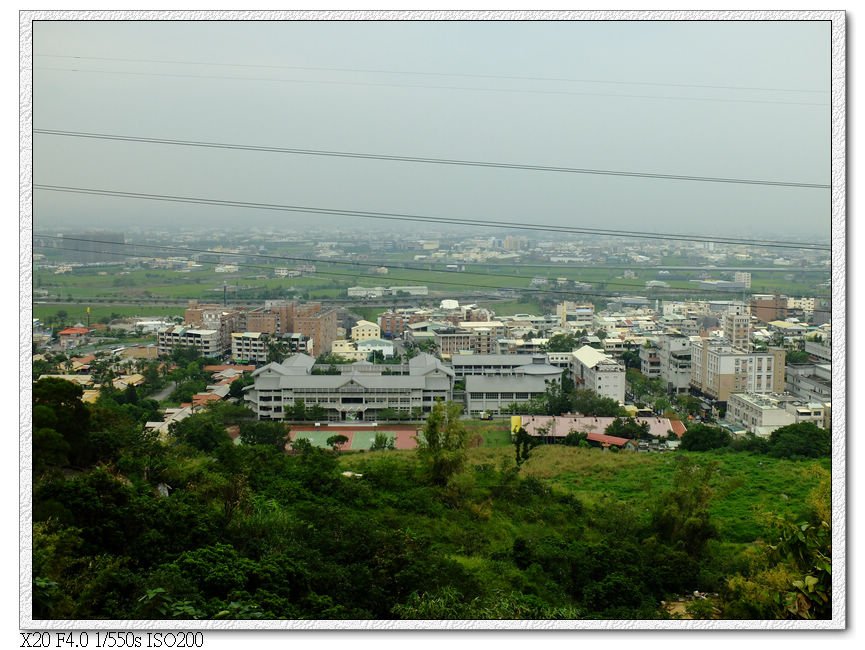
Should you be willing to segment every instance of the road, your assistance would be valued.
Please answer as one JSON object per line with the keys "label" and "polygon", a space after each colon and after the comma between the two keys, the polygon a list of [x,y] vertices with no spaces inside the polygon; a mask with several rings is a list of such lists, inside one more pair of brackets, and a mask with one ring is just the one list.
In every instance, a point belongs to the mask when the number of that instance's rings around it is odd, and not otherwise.
{"label": "road", "polygon": [[168,385],[159,391],[149,396],[148,395],[148,399],[152,399],[160,402],[167,399],[176,386],[176,382],[172,381],[167,384]]}

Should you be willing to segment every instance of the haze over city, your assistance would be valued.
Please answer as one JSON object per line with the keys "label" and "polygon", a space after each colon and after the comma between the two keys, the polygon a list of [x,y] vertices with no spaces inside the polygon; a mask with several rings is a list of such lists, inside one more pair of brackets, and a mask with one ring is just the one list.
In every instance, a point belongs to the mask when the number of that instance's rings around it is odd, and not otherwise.
{"label": "haze over city", "polygon": [[[266,147],[640,173],[828,185],[830,178],[829,25],[817,22],[594,22],[590,21],[476,22],[171,22],[52,21],[34,23],[34,228],[163,226],[276,227],[299,231],[310,226],[358,226],[358,219],[101,196],[38,189],[42,185],[332,209],[374,211],[427,216],[718,235],[828,238],[831,223],[828,188],[677,180],[195,147],[54,135],[39,130]],[[389,227],[373,219],[368,227]]]}

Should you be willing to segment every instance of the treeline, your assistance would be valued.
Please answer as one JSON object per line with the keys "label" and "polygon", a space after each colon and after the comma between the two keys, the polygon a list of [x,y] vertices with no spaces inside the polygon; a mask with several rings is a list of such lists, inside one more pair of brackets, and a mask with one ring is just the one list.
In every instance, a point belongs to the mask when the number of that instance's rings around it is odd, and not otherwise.
{"label": "treeline", "polygon": [[[110,400],[82,405],[78,386],[44,379],[34,386],[34,421],[38,408],[42,443],[34,446],[33,525],[33,616],[37,619],[512,619],[641,619],[667,616],[659,602],[675,593],[725,590],[731,599],[724,609],[746,618],[754,613],[752,592],[766,586],[768,578],[717,559],[718,532],[709,515],[716,465],[689,453],[677,458],[672,489],[660,491],[651,512],[640,512],[620,502],[612,513],[608,505],[589,505],[532,477],[506,456],[497,464],[470,461],[469,438],[455,405],[439,403],[428,417],[418,452],[382,452],[351,456],[350,474],[335,451],[297,443],[292,454],[284,451],[288,431],[283,424],[255,422],[245,407],[221,402],[177,424],[166,442],[143,430],[144,406]],[[763,616],[794,615],[767,605]],[[757,568],[768,572],[781,562],[769,558]],[[226,428],[237,426],[242,444],[235,444]],[[740,577],[735,591],[725,586],[732,575]],[[807,572],[794,577],[808,582]]]}
{"label": "treeline", "polygon": [[802,422],[777,428],[772,432],[768,438],[756,436],[750,433],[742,437],[735,437],[725,428],[703,424],[691,424],[681,440],[681,449],[699,452],[717,450],[741,451],[766,454],[778,458],[802,459],[828,457],[831,452],[831,433],[811,422]]}

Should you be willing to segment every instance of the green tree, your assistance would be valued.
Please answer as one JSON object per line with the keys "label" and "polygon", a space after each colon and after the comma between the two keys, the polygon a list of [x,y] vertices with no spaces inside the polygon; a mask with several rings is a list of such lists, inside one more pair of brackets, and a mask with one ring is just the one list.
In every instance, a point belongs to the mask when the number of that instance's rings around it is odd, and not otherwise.
{"label": "green tree", "polygon": [[831,435],[829,431],[821,428],[811,422],[804,422],[781,427],[773,431],[769,439],[769,454],[779,458],[816,458],[829,456],[831,452]]}
{"label": "green tree", "polygon": [[326,444],[332,448],[334,452],[339,451],[342,446],[349,442],[349,438],[347,436],[340,434],[327,437]]}
{"label": "green tree", "polygon": [[785,364],[806,364],[810,362],[810,356],[807,352],[800,350],[787,350],[785,357]]}
{"label": "green tree", "polygon": [[278,338],[270,338],[267,343],[266,363],[276,362],[281,364],[290,354],[288,343]]}
{"label": "green tree", "polygon": [[608,417],[625,416],[628,414],[615,399],[603,397],[590,390],[577,390],[574,395],[573,400],[573,409],[577,412],[585,416],[598,417]]}
{"label": "green tree", "polygon": [[243,444],[248,445],[263,445],[279,449],[284,450],[289,437],[289,430],[286,425],[281,422],[253,421],[248,422],[242,422],[240,426],[240,439]]}
{"label": "green tree", "polygon": [[632,417],[623,418],[617,417],[605,428],[605,434],[630,439],[641,439],[649,436],[650,427],[648,422],[639,422]]}
{"label": "green tree", "polygon": [[521,426],[517,429],[513,438],[513,442],[515,447],[516,463],[518,469],[529,457],[530,451],[538,444],[538,440],[533,437]]}
{"label": "green tree", "polygon": [[651,515],[651,526],[661,541],[684,550],[691,558],[700,559],[708,541],[717,535],[717,530],[710,517],[710,507],[714,491],[711,482],[718,470],[717,463],[697,461],[685,456],[676,457],[676,466],[673,477],[673,487],[658,497]]}
{"label": "green tree", "polygon": [[556,334],[548,340],[546,347],[546,351],[551,352],[570,352],[579,348],[579,340],[572,334]]}
{"label": "green tree", "polygon": [[688,451],[697,451],[702,452],[729,446],[731,443],[731,434],[725,429],[720,427],[697,423],[689,426],[687,430],[683,435],[681,441],[681,449]]}
{"label": "green tree", "polygon": [[811,492],[808,499],[809,513],[801,521],[775,514],[772,519],[774,538],[771,544],[758,543],[752,555],[749,570],[727,579],[724,592],[724,618],[828,619],[832,616],[831,597],[832,587],[831,480],[829,473],[819,468],[815,470],[821,478],[819,483]]}
{"label": "green tree", "polygon": [[254,379],[251,375],[245,373],[232,382],[229,387],[229,397],[239,399],[243,399],[243,389],[254,384]]}
{"label": "green tree", "polygon": [[377,432],[371,445],[370,450],[373,451],[392,450],[396,447],[393,438],[382,432]]}
{"label": "green tree", "polygon": [[622,360],[627,368],[635,369],[639,370],[641,366],[641,362],[640,355],[638,350],[625,350],[621,356]]}
{"label": "green tree", "polygon": [[570,430],[563,440],[562,443],[567,446],[584,447],[588,447],[587,433],[578,431]]}
{"label": "green tree", "polygon": [[34,413],[33,430],[49,429],[61,434],[64,444],[56,437],[46,431],[41,434],[34,449],[34,467],[61,462],[64,454],[72,464],[87,465],[92,459],[89,436],[90,412],[81,400],[84,391],[79,385],[57,378],[43,378],[34,383],[32,396]]}
{"label": "green tree", "polygon": [[185,419],[172,423],[169,428],[170,434],[178,441],[186,443],[203,452],[211,452],[219,446],[231,442],[224,424],[212,411],[208,410],[191,416]]}
{"label": "green tree", "polygon": [[433,483],[437,485],[445,485],[453,475],[460,471],[465,463],[469,436],[468,431],[460,420],[461,405],[451,402],[437,401],[428,415],[422,431],[422,435],[418,440],[418,456],[425,464]]}

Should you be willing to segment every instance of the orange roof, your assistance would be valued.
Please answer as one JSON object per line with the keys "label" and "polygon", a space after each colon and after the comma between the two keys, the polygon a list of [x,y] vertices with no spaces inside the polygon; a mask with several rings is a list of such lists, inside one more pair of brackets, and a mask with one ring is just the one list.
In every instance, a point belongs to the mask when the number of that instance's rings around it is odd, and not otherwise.
{"label": "orange roof", "polygon": [[200,393],[192,396],[193,406],[205,404],[214,401],[219,401],[221,398],[217,395],[210,393]]}
{"label": "orange roof", "polygon": [[209,365],[202,368],[203,372],[220,372],[229,369],[233,369],[244,372],[253,372],[257,367],[253,365],[231,365],[226,364],[222,365]]}
{"label": "orange roof", "polygon": [[83,335],[89,333],[90,330],[87,328],[69,327],[57,333],[62,336],[65,335],[69,336],[70,335]]}
{"label": "orange roof", "polygon": [[686,428],[682,421],[675,419],[670,420],[672,430],[675,435],[680,438],[683,436],[686,431]]}
{"label": "orange roof", "polygon": [[603,434],[591,432],[587,434],[587,439],[592,441],[599,442],[605,445],[613,445],[621,447],[628,443],[630,439]]}

